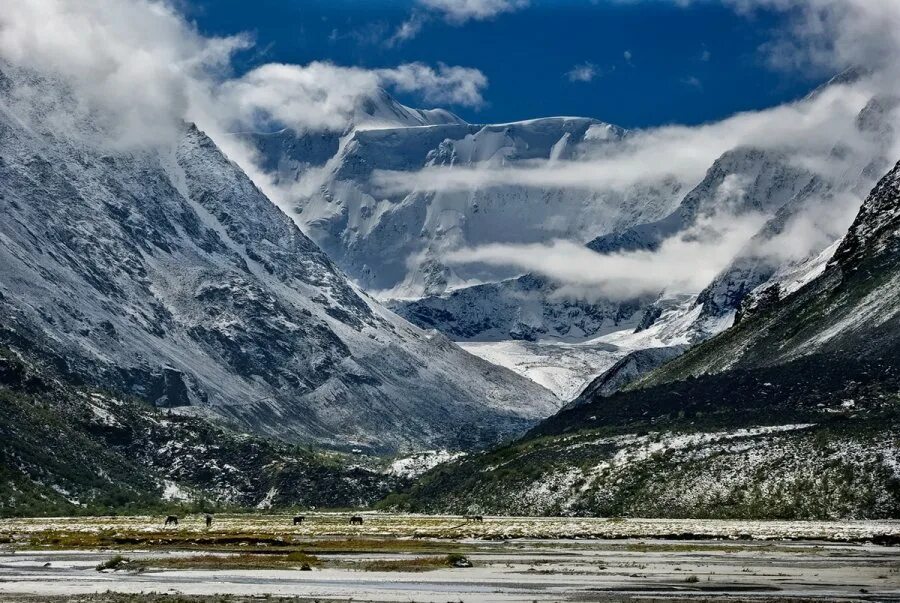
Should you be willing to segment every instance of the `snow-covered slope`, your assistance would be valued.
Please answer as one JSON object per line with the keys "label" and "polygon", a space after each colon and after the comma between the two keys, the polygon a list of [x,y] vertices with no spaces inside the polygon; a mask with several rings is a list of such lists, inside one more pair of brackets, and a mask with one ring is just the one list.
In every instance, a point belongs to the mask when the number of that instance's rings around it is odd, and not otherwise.
{"label": "snow-covered slope", "polygon": [[9,345],[46,354],[63,370],[93,383],[120,389],[161,405],[222,417],[261,433],[341,447],[357,446],[386,451],[425,448],[470,448],[511,436],[556,409],[556,398],[532,382],[468,354],[441,335],[424,332],[391,313],[356,288],[308,238],[198,129],[186,126],[175,148],[116,150],[106,146],[89,116],[77,119],[66,132],[50,129],[44,113],[67,109],[66,91],[39,78],[29,78],[40,93],[28,105],[12,104],[13,78],[0,75],[0,333]]}
{"label": "snow-covered slope", "polygon": [[[309,236],[321,246],[338,265],[367,290],[389,298],[413,298],[467,284],[513,277],[517,274],[481,266],[450,266],[443,261],[447,251],[488,243],[531,243],[556,238],[586,241],[599,234],[659,218],[674,209],[685,184],[672,180],[639,184],[623,192],[609,190],[591,191],[576,187],[485,186],[466,190],[421,191],[413,183],[407,188],[386,187],[372,176],[385,171],[412,178],[423,168],[436,166],[483,167],[523,164],[530,161],[576,159],[622,140],[626,131],[593,119],[562,117],[493,125],[471,125],[443,112],[419,113],[409,109],[411,116],[394,121],[362,118],[347,132],[325,136],[328,140],[327,152],[320,153],[322,135],[285,132],[276,135],[251,137],[264,158],[264,165],[299,213],[297,218]],[[396,101],[385,95],[372,101],[372,115],[395,115]],[[308,160],[304,151],[315,148],[315,160]]]}

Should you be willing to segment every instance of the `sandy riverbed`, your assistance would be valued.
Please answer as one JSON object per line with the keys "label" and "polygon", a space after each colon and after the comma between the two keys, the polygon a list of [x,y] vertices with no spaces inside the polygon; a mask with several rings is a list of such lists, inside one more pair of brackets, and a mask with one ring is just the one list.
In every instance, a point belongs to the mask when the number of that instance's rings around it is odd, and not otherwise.
{"label": "sandy riverbed", "polygon": [[[162,531],[156,518],[20,520],[0,522],[0,534],[12,542],[0,546],[0,601],[31,595],[46,597],[108,592],[298,596],[359,601],[618,601],[672,599],[695,600],[789,600],[802,599],[900,601],[900,547],[874,544],[864,540],[899,533],[898,522],[725,522],[640,520],[485,518],[484,524],[461,524],[459,518],[367,514],[363,527],[350,528],[342,514],[308,515],[305,526],[291,527],[286,516],[219,516],[208,533],[196,518],[186,518],[178,528]],[[274,568],[192,568],[190,559],[209,557],[211,551],[224,557],[252,552],[264,560],[294,549],[316,555],[312,572],[280,563]],[[96,532],[120,536],[133,543],[69,550],[39,538],[52,534],[90,535]],[[402,563],[421,557],[436,558],[450,552],[467,556],[474,568],[441,567],[422,572],[402,571]],[[98,572],[96,566],[116,553],[128,557],[134,565],[131,570]],[[401,571],[371,571],[372,561],[400,561]],[[451,538],[423,537],[424,532],[455,533]],[[134,536],[146,534],[146,542],[134,543]],[[166,565],[181,557],[178,568]],[[586,533],[606,537],[582,538]],[[173,539],[157,538],[167,532]],[[679,540],[679,533],[694,536]]]}

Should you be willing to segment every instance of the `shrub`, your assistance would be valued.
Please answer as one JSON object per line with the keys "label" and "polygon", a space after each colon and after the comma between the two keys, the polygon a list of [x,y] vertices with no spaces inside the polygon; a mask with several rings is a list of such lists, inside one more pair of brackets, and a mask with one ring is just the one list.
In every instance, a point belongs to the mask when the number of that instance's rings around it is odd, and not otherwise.
{"label": "shrub", "polygon": [[116,554],[115,556],[96,566],[97,571],[111,570],[115,571],[121,569],[130,562],[130,559]]}

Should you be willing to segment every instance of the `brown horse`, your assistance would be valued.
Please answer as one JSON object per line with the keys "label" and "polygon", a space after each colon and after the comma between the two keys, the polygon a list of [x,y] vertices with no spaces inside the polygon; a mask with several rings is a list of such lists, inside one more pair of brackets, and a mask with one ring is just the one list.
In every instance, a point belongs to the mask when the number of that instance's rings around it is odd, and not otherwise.
{"label": "brown horse", "polygon": [[208,514],[205,515],[205,519],[206,527],[210,529],[213,520],[212,515]]}
{"label": "brown horse", "polygon": [[484,521],[483,516],[479,515],[476,515],[472,516],[465,516],[465,520],[468,522],[483,522]]}
{"label": "brown horse", "polygon": [[350,518],[350,524],[353,525],[362,525],[364,520],[362,516],[355,515]]}
{"label": "brown horse", "polygon": [[298,524],[302,525],[303,521],[305,520],[305,516],[294,516],[293,519],[293,525],[298,525]]}
{"label": "brown horse", "polygon": [[170,515],[166,517],[164,524],[166,526],[173,525],[177,526],[178,524],[178,519],[175,515]]}

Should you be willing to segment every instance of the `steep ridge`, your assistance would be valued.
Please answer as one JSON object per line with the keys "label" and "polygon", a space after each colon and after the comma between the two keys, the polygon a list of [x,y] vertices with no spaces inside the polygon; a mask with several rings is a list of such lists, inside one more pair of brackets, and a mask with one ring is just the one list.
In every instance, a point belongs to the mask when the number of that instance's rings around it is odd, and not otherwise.
{"label": "steep ridge", "polygon": [[65,131],[50,130],[40,118],[73,102],[55,83],[32,77],[25,80],[41,92],[27,109],[11,101],[16,82],[7,74],[0,99],[0,332],[9,345],[54,359],[64,373],[188,413],[211,414],[262,434],[344,448],[359,447],[382,451],[428,448],[472,448],[514,435],[557,407],[553,395],[525,379],[467,354],[441,335],[426,333],[394,315],[355,288],[315,244],[302,234],[200,130],[186,126],[175,148],[116,150],[97,142],[97,129],[89,115]]}
{"label": "steep ridge", "polygon": [[900,327],[897,281],[900,276],[900,163],[873,190],[823,273],[791,295],[762,304],[734,327],[669,362],[624,391],[607,397],[600,386],[541,424],[516,443],[451,463],[426,474],[401,503],[412,510],[478,510],[509,513],[786,518],[821,517],[894,517],[900,512]]}
{"label": "steep ridge", "polygon": [[629,353],[599,376],[594,379],[578,396],[562,409],[566,410],[595,400],[599,397],[609,396],[622,390],[648,373],[682,354],[689,347],[683,344],[674,346],[643,348]]}
{"label": "steep ridge", "polygon": [[692,375],[781,364],[803,356],[822,353],[846,355],[861,359],[876,355],[893,348],[899,337],[897,314],[900,304],[896,290],[897,274],[897,234],[900,228],[900,170],[896,166],[875,187],[821,275],[779,303],[770,304],[729,331],[697,348],[650,377],[646,383],[661,383]]}
{"label": "steep ridge", "polygon": [[[875,97],[860,111],[855,127],[874,149],[870,157],[860,156],[857,162],[849,162],[843,173],[835,175],[830,179],[815,177],[775,213],[732,262],[698,297],[698,304],[702,304],[702,318],[720,317],[739,310],[746,297],[775,285],[788,292],[795,290],[820,273],[852,218],[846,211],[834,211],[841,206],[841,197],[864,198],[875,183],[890,167],[889,157],[894,136],[891,113],[899,104],[896,98]],[[819,215],[822,222],[829,222],[818,243],[808,246],[799,257],[773,254],[773,249],[787,246],[774,244],[777,239],[801,238],[804,232],[792,233],[791,229],[809,215]],[[833,154],[837,156],[853,156],[851,152],[836,144]],[[855,204],[849,204],[855,213]]]}

